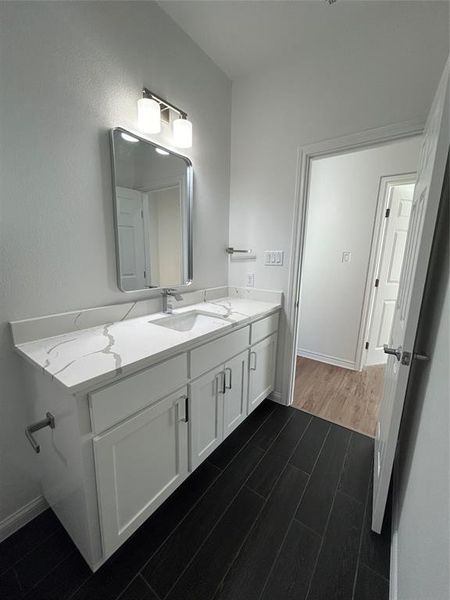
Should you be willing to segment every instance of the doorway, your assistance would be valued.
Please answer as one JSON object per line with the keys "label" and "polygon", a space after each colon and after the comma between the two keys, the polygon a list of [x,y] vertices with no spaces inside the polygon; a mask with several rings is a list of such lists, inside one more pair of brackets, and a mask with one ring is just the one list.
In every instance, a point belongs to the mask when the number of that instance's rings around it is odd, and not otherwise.
{"label": "doorway", "polygon": [[385,357],[383,345],[388,344],[411,206],[420,141],[419,136],[322,156],[311,161],[308,184],[300,294],[300,310],[297,338],[293,406],[317,416],[367,435],[374,437],[383,390]]}

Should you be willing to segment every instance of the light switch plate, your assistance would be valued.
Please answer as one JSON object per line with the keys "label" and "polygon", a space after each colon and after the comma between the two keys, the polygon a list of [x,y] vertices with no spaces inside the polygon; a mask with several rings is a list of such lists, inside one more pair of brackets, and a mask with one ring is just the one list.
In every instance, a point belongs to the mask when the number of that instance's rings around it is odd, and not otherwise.
{"label": "light switch plate", "polygon": [[284,262],[284,251],[278,250],[268,250],[264,252],[264,266],[282,266]]}

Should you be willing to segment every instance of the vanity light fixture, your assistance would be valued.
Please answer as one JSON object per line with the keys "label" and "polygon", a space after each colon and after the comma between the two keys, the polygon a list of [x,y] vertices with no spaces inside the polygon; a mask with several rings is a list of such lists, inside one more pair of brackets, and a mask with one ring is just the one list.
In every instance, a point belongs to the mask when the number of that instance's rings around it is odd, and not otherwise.
{"label": "vanity light fixture", "polygon": [[131,143],[135,143],[139,142],[139,139],[129,134],[122,132],[121,131],[121,135],[122,139]]}
{"label": "vanity light fixture", "polygon": [[188,148],[192,147],[192,123],[184,116],[180,116],[180,118],[175,119],[172,124],[174,141],[175,146],[182,148]]}
{"label": "vanity light fixture", "polygon": [[155,99],[144,96],[137,101],[138,125],[141,130],[146,133],[159,133],[161,129],[161,112],[160,105]]}
{"label": "vanity light fixture", "polygon": [[155,150],[155,152],[163,156],[169,156],[170,153],[167,151],[161,148],[156,147]]}
{"label": "vanity light fixture", "polygon": [[161,119],[170,123],[170,111],[177,113],[178,117],[173,120],[172,124],[173,142],[175,146],[182,148],[188,148],[192,146],[192,124],[187,118],[187,113],[178,108],[152,92],[148,88],[143,88],[142,93],[143,97],[138,100],[138,125],[141,130],[146,133],[159,133],[161,130]]}

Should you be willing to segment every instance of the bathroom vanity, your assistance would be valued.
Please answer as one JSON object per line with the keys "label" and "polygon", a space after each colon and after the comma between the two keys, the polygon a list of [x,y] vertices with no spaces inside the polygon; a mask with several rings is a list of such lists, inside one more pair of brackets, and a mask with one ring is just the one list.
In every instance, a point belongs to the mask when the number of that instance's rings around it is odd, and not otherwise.
{"label": "bathroom vanity", "polygon": [[149,302],[121,305],[11,323],[16,350],[27,360],[26,372],[34,418],[43,420],[48,412],[54,420],[53,424],[31,434],[31,441],[40,446],[40,452],[36,455],[42,492],[92,569],[96,570],[273,390],[281,293],[266,293],[263,300],[253,300],[243,291],[226,289],[228,297],[209,299],[205,291],[203,301],[178,308],[170,316],[156,311],[147,313]]}

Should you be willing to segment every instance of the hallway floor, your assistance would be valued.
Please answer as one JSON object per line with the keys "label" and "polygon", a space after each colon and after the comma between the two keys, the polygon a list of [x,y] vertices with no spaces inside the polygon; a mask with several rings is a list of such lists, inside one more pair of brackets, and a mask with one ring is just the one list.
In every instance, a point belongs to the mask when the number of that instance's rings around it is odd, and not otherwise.
{"label": "hallway floor", "polygon": [[380,404],[383,392],[384,376],[384,365],[380,365],[368,367],[361,371],[354,371],[302,357],[297,357],[296,379],[293,405],[311,414],[369,436],[374,437]]}
{"label": "hallway floor", "polygon": [[0,545],[0,597],[4,600],[159,600],[383,600],[388,598],[390,527],[388,522],[381,537],[370,532],[372,439],[292,408],[265,401],[248,418],[143,525],[96,574],[92,574],[71,541],[49,509]]}

